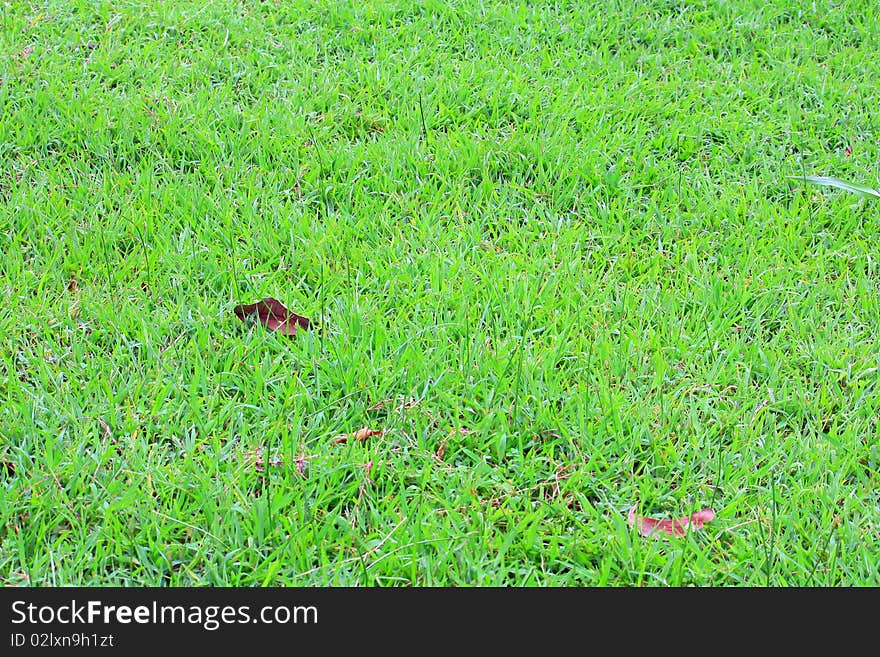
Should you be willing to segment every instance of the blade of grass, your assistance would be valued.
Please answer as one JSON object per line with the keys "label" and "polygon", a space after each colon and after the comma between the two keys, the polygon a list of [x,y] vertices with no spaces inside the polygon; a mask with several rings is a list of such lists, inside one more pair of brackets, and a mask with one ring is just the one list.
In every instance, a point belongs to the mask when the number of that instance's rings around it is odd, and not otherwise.
{"label": "blade of grass", "polygon": [[880,190],[865,186],[847,182],[833,177],[823,176],[791,176],[788,178],[792,179],[823,186],[829,186],[859,194],[868,195],[880,198]]}

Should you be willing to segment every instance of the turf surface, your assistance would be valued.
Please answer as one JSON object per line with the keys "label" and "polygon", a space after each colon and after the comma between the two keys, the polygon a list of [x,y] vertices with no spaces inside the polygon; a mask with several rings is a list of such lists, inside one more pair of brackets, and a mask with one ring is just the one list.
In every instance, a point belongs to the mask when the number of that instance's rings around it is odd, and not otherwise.
{"label": "turf surface", "polygon": [[[5,2],[0,7],[0,447],[0,581],[35,585],[880,585],[878,206],[872,199],[792,181],[789,176],[827,175],[878,186],[879,14],[866,2],[652,1],[514,3],[465,0],[458,2]],[[237,319],[233,307],[273,296],[317,325],[291,339]],[[711,506],[717,517],[682,539],[639,536],[625,520],[634,503],[644,515],[671,519]],[[384,431],[365,440],[334,440],[364,427]]]}

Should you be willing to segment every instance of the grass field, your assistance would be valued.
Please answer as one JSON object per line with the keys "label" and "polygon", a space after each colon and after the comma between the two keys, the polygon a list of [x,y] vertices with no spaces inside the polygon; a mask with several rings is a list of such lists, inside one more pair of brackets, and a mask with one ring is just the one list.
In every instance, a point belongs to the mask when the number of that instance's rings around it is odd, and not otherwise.
{"label": "grass field", "polygon": [[[871,1],[750,1],[349,2],[7,2],[0,5],[0,368],[0,580],[11,585],[880,585],[879,414],[880,406],[880,207],[872,199],[791,180],[792,175],[830,175],[874,186],[880,185],[880,19]],[[274,296],[318,326],[291,339],[238,320],[233,307]],[[716,519],[683,538],[642,537],[626,523],[629,507],[665,519],[713,507]],[[384,431],[365,440],[334,441],[363,427]]]}

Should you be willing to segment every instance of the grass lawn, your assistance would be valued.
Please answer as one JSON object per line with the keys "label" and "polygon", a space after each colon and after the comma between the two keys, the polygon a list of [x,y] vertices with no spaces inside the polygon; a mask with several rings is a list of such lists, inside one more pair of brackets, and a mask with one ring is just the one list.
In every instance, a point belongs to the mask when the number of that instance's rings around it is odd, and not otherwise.
{"label": "grass lawn", "polygon": [[[874,199],[791,180],[790,175],[830,175],[872,186],[880,185],[880,18],[872,1],[677,0],[513,3],[500,0],[335,2],[4,2],[0,8],[0,505],[0,582],[16,585],[880,585],[880,337],[880,208]],[[238,319],[233,308],[272,296],[316,324],[290,338]],[[646,516],[671,519],[712,507],[716,518],[683,538],[642,536],[626,522],[633,504]],[[336,438],[364,427],[384,432],[362,440]]]}

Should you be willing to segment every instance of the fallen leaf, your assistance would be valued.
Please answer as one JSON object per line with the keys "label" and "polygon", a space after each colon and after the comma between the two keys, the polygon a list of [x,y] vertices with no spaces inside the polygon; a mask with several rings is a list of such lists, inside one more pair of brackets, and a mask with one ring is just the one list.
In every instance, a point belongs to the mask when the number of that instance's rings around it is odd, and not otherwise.
{"label": "fallen leaf", "polygon": [[15,464],[9,461],[3,460],[0,463],[6,475],[11,476],[15,475]]}
{"label": "fallen leaf", "polygon": [[345,444],[350,438],[363,443],[369,438],[376,435],[382,435],[385,430],[376,430],[365,427],[351,434],[343,434],[334,438],[332,442],[334,444]]}
{"label": "fallen leaf", "polygon": [[658,532],[664,533],[671,536],[684,537],[689,527],[696,529],[702,529],[704,523],[712,520],[715,516],[715,511],[711,509],[704,509],[687,517],[675,519],[658,519],[637,515],[637,506],[633,505],[629,510],[627,518],[630,527],[634,526],[637,521],[639,534],[646,537]]}
{"label": "fallen leaf", "polygon": [[364,427],[355,432],[352,436],[355,439],[361,442],[363,442],[367,439],[375,435],[381,435],[383,432],[383,430],[375,430]]}
{"label": "fallen leaf", "polygon": [[311,320],[290,311],[279,300],[267,297],[253,304],[245,304],[234,307],[234,313],[240,320],[245,321],[247,317],[253,317],[270,330],[277,331],[287,336],[293,336],[300,329],[308,330],[311,326]]}

